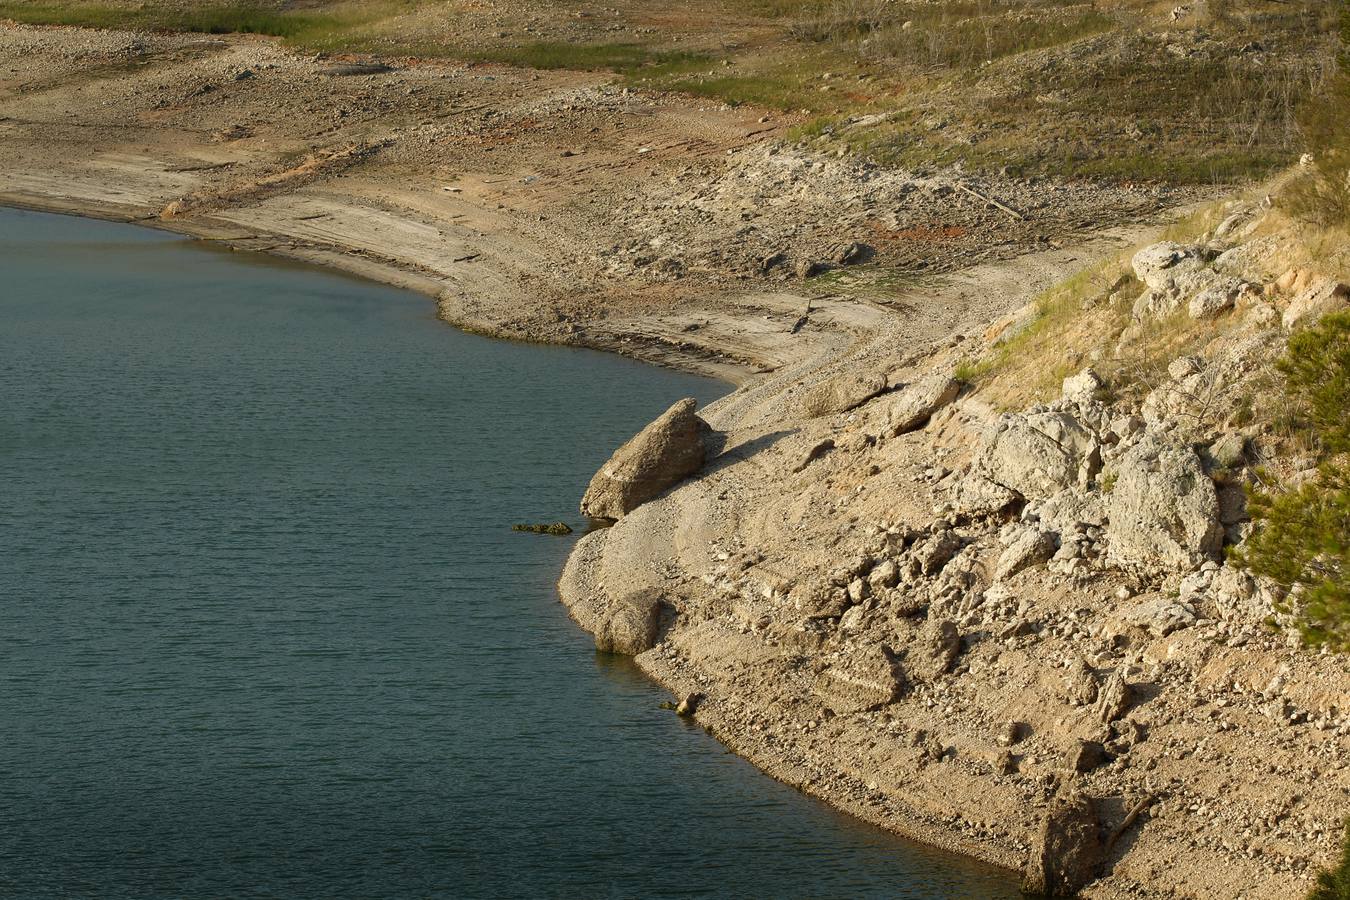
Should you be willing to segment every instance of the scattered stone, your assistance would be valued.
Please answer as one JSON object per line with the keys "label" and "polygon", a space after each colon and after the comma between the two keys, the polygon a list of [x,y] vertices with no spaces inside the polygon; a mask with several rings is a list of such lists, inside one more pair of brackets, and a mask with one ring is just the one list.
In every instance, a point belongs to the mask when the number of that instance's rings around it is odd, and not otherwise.
{"label": "scattered stone", "polygon": [[925,540],[914,545],[912,557],[924,575],[932,575],[940,571],[962,546],[962,539],[950,529],[941,529],[936,531]]}
{"label": "scattered stone", "polygon": [[826,270],[825,266],[817,261],[809,260],[801,260],[796,263],[794,270],[794,274],[801,279],[808,279],[817,276]]}
{"label": "scattered stone", "polygon": [[1011,577],[1024,570],[1048,561],[1056,550],[1056,543],[1053,535],[1033,528],[1026,528],[1001,554],[996,565],[994,577],[997,582]]}
{"label": "scattered stone", "polygon": [[581,512],[590,518],[618,519],[701,469],[706,459],[705,437],[710,432],[707,424],[695,414],[696,400],[688,398],[678,402],[621,447],[593,478],[581,502]]}
{"label": "scattered stone", "polygon": [[1178,630],[1196,625],[1197,617],[1195,608],[1188,603],[1171,598],[1161,597],[1139,603],[1122,612],[1121,616],[1128,624],[1142,628],[1157,637],[1164,637]]}
{"label": "scattered stone", "polygon": [[998,741],[1001,746],[1008,747],[1015,745],[1021,740],[1024,730],[1023,724],[1014,720],[1008,720],[1004,725],[998,737]]}
{"label": "scattered stone", "polygon": [[1096,710],[1101,721],[1106,724],[1114,722],[1127,712],[1133,700],[1133,690],[1119,673],[1112,673],[1102,685],[1098,693]]}
{"label": "scattered stone", "polygon": [[1090,772],[1098,768],[1106,762],[1106,753],[1103,744],[1097,741],[1078,739],[1068,754],[1068,769],[1081,774]]}
{"label": "scattered stone", "polygon": [[871,249],[868,245],[857,242],[852,242],[838,246],[833,254],[833,262],[842,265],[850,265],[864,260],[870,255]]}
{"label": "scattered stone", "polygon": [[1099,687],[1096,675],[1091,666],[1084,660],[1080,658],[1072,662],[1065,677],[1065,697],[1071,703],[1078,706],[1086,706],[1095,702],[1099,695]]}
{"label": "scattered stone", "polygon": [[703,698],[703,695],[698,693],[690,693],[683,698],[676,706],[674,710],[678,716],[685,717],[692,717],[696,712],[699,704]]}

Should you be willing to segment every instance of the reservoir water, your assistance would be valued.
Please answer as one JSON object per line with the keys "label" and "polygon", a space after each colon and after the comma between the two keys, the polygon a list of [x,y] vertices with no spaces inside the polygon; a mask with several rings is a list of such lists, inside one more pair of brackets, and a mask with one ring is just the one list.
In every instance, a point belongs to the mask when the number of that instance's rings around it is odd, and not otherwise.
{"label": "reservoir water", "polygon": [[835,897],[988,898],[1016,896],[1010,875],[880,833],[761,775],[693,725],[658,707],[668,697],[624,659],[598,654],[556,600],[553,584],[574,539],[512,533],[511,522],[570,520],[589,477],[615,446],[681,396],[713,400],[726,386],[596,353],[486,341],[439,324],[426,298],[131,227],[16,211],[0,211],[0,897]]}

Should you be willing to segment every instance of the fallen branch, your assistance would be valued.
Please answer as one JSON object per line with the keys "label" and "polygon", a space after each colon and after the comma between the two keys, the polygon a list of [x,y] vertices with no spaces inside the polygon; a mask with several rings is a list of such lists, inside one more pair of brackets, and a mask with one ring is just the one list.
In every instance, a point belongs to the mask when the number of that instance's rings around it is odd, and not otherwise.
{"label": "fallen branch", "polygon": [[954,186],[965,193],[976,198],[1005,212],[1020,221],[1024,221],[1026,217],[1021,213],[1014,209],[992,198],[986,196],[958,182],[954,182]]}
{"label": "fallen branch", "polygon": [[1155,795],[1149,794],[1139,800],[1130,810],[1122,822],[1110,835],[1105,844],[1104,853],[1108,855],[1116,842],[1135,822],[1138,818],[1156,799]]}

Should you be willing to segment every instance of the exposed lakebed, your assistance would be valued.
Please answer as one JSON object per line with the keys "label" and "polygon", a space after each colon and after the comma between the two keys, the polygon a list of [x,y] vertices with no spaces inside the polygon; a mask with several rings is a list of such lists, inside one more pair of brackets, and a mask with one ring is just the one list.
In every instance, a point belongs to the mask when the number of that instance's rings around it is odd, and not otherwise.
{"label": "exposed lakebed", "polygon": [[912,844],[858,823],[761,775],[693,725],[658,707],[668,697],[624,659],[595,654],[556,600],[553,582],[574,539],[513,533],[512,522],[570,520],[589,477],[615,446],[682,395],[713,400],[726,386],[599,353],[487,341],[440,325],[426,298],[126,226],[0,210],[0,728],[0,894],[20,896],[870,896],[927,898],[1016,896],[1010,875]]}

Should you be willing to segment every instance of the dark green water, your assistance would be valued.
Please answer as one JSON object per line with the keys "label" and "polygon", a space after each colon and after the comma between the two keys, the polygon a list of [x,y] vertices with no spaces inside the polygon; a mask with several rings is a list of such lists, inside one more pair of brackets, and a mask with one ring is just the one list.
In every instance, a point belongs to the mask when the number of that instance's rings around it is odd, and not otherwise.
{"label": "dark green water", "polygon": [[131,227],[0,210],[0,895],[20,897],[1012,897],[1009,876],[881,834],[762,776],[699,730],[657,707],[666,696],[624,660],[596,654],[556,601],[553,585],[572,540],[514,534],[510,522],[571,519],[588,477],[618,443],[680,396],[717,397],[722,385],[593,353],[505,344],[463,335],[436,322],[426,299],[312,270],[229,254]]}

